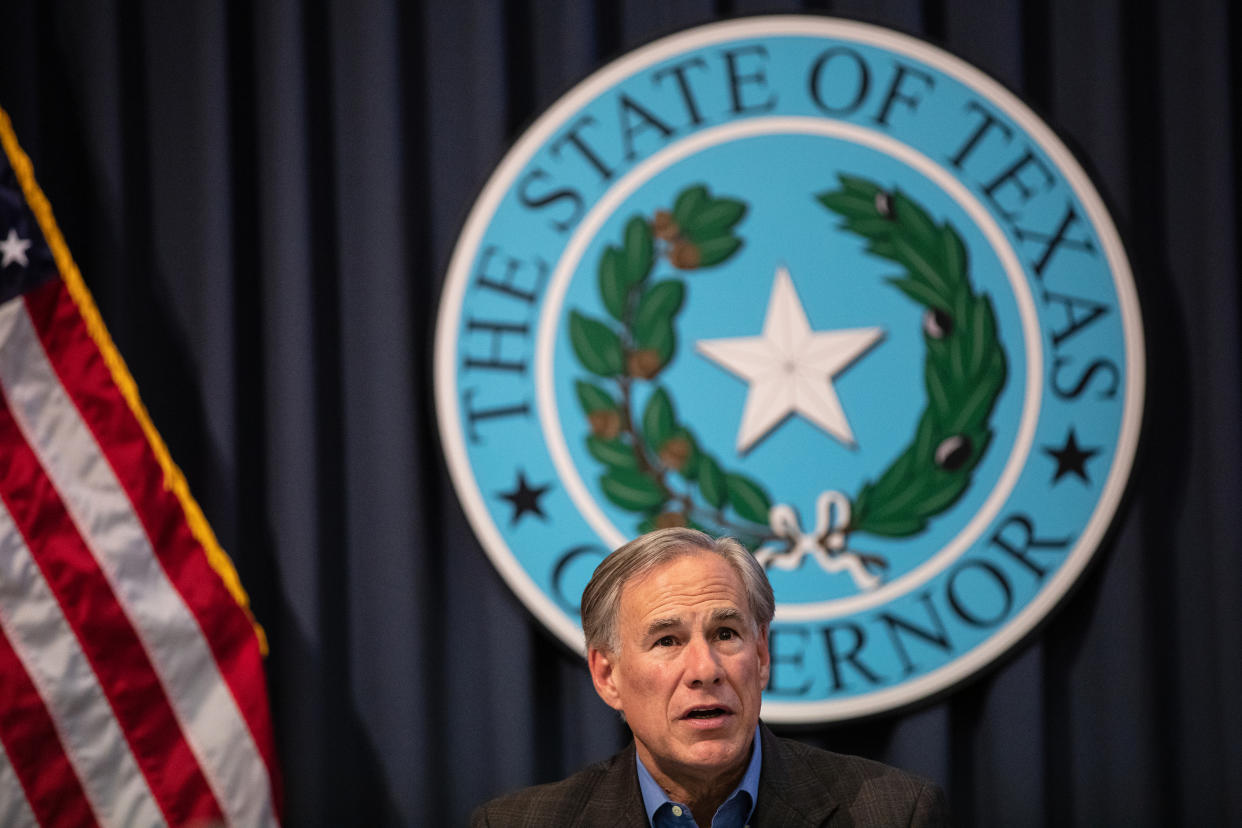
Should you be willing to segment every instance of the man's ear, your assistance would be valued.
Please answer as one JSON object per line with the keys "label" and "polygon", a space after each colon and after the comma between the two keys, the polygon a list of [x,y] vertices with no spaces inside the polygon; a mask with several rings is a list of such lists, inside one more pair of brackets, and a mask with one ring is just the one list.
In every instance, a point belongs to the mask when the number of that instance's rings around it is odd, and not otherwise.
{"label": "man's ear", "polygon": [[600,648],[591,648],[588,653],[588,664],[594,686],[598,694],[604,702],[614,709],[620,711],[621,707],[620,695],[615,680],[615,657]]}
{"label": "man's ear", "polygon": [[767,688],[770,676],[770,665],[769,630],[767,625],[762,625],[759,629],[757,644],[760,668],[761,688]]}

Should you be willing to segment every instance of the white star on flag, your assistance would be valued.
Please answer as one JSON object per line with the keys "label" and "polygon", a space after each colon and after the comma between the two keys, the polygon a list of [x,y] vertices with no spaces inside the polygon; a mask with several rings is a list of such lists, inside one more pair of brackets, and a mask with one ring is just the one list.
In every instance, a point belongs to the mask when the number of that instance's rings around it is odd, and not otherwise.
{"label": "white star on flag", "polygon": [[29,266],[26,252],[32,244],[30,240],[20,239],[15,229],[10,228],[7,238],[0,242],[0,254],[2,258],[0,262],[0,267],[6,267],[10,264],[15,262],[24,267]]}
{"label": "white star on flag", "polygon": [[795,412],[849,447],[857,444],[831,379],[875,345],[884,336],[883,328],[875,327],[813,332],[787,269],[783,265],[777,269],[762,332],[760,336],[699,340],[695,350],[750,383],[737,440],[737,451],[742,454]]}

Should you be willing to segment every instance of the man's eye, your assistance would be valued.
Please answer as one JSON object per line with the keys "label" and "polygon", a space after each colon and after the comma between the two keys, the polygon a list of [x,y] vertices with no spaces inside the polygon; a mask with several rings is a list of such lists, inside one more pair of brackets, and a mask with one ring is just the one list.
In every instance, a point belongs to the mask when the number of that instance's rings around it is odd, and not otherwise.
{"label": "man's eye", "polygon": [[718,633],[718,637],[722,640],[732,640],[738,636],[734,630],[727,628],[723,628]]}
{"label": "man's eye", "polygon": [[656,646],[663,647],[667,647],[675,645],[675,639],[671,636],[664,636],[656,641]]}

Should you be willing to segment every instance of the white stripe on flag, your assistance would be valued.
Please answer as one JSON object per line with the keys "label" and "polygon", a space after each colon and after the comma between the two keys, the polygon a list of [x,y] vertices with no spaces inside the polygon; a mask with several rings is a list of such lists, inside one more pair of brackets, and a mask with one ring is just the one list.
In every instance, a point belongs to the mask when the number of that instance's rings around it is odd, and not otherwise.
{"label": "white stripe on flag", "polygon": [[0,503],[0,624],[45,704],[99,822],[112,825],[164,825],[164,819],[92,669],[58,603],[6,508]]}
{"label": "white stripe on flag", "polygon": [[192,750],[228,822],[245,826],[276,825],[267,768],[197,622],[161,566],[129,498],[54,371],[22,302],[0,308],[0,340],[8,343],[0,352],[0,383],[8,396],[15,420],[63,500],[65,507],[108,581],[146,649]]}
{"label": "white stripe on flag", "polygon": [[0,744],[0,826],[31,826],[37,824],[34,814],[27,800],[25,791],[2,744]]}

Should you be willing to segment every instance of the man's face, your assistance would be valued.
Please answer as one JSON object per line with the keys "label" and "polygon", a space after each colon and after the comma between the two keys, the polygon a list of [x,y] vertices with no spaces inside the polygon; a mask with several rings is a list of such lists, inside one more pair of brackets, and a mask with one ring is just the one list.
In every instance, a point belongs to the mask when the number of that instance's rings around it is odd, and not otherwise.
{"label": "man's face", "polygon": [[704,779],[738,770],[748,760],[750,744],[759,715],[762,688],[767,684],[770,664],[766,635],[751,616],[743,584],[734,569],[719,555],[697,550],[677,558],[623,585],[618,622],[620,645],[617,654],[592,649],[588,659],[596,689],[608,705],[623,712],[633,732],[640,757],[653,772],[675,778]]}

